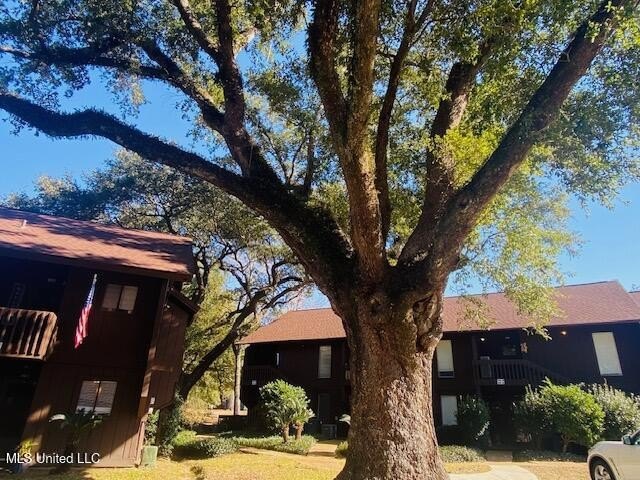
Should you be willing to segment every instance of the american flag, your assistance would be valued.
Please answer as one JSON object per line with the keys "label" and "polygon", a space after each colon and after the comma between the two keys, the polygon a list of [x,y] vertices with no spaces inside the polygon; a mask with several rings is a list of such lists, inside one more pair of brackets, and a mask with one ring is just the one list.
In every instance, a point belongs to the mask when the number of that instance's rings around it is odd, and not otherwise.
{"label": "american flag", "polygon": [[94,274],[92,284],[88,295],[80,315],[75,332],[74,343],[74,348],[77,349],[82,344],[88,333],[88,321],[91,311],[95,292],[95,288],[97,280],[97,274]]}

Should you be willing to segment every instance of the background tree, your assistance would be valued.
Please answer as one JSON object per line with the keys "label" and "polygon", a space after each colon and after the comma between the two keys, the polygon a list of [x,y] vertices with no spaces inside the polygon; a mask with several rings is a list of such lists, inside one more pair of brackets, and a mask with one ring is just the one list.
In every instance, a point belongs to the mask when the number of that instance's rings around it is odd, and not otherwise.
{"label": "background tree", "polygon": [[[263,217],[289,246],[342,319],[349,343],[353,394],[349,451],[341,479],[382,479],[447,478],[437,452],[431,407],[431,367],[433,353],[442,333],[443,293],[450,277],[464,285],[470,272],[479,272],[501,287],[536,324],[553,313],[545,286],[557,279],[553,261],[569,239],[556,221],[565,217],[562,195],[567,192],[585,200],[611,198],[624,182],[637,177],[639,29],[637,0],[500,2],[491,0],[433,2],[429,0],[312,0],[308,2],[155,0],[143,4],[114,1],[38,1],[5,5],[0,12],[0,52],[8,59],[0,72],[0,108],[11,114],[17,126],[28,125],[54,137],[102,136],[152,161],[206,181],[232,195]],[[145,82],[163,83],[183,94],[181,109],[200,142],[191,149],[146,133],[131,114],[143,99]],[[97,78],[98,71],[123,111],[109,113],[90,109],[64,113],[64,98]],[[475,308],[468,318],[481,318],[482,308]]]}

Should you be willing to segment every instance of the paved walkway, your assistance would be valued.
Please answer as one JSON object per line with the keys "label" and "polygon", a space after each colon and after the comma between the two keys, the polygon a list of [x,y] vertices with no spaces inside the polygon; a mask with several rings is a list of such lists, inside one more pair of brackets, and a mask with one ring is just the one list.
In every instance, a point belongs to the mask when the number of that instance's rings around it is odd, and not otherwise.
{"label": "paved walkway", "polygon": [[491,471],[485,473],[469,474],[450,474],[450,480],[537,480],[536,476],[525,469],[515,465],[501,464],[497,464],[491,465]]}

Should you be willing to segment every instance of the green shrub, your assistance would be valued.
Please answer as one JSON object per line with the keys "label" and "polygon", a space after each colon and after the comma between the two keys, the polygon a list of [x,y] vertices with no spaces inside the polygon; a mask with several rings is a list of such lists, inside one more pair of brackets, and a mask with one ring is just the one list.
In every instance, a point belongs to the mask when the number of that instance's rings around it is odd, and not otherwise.
{"label": "green shrub", "polygon": [[461,437],[459,440],[462,444],[469,446],[486,444],[490,425],[490,412],[486,402],[479,397],[475,396],[465,396],[458,404],[458,409],[456,417]]}
{"label": "green shrub", "polygon": [[307,455],[312,446],[316,443],[316,438],[304,434],[300,439],[293,440],[283,443],[282,438],[278,436],[262,437],[248,437],[242,436],[232,437],[232,440],[240,447],[249,447],[256,448],[300,455]]}
{"label": "green shrub", "polygon": [[348,441],[344,441],[337,445],[335,452],[335,456],[338,458],[346,458],[347,453],[348,449]]}
{"label": "green shrub", "polygon": [[147,416],[147,419],[145,424],[144,439],[144,445],[155,445],[158,423],[158,411],[156,410]]}
{"label": "green shrub", "polygon": [[542,394],[540,390],[534,390],[527,386],[525,395],[523,399],[515,405],[514,412],[514,423],[516,427],[523,436],[528,438],[533,444],[537,451],[541,449],[543,438],[553,430],[550,424],[550,416],[547,410],[548,406],[545,402],[546,398]]}
{"label": "green shrub", "polygon": [[238,448],[237,444],[231,439],[216,437],[198,438],[179,445],[175,445],[174,453],[183,458],[197,459],[212,458],[235,452]]}
{"label": "green shrub", "polygon": [[604,412],[604,426],[601,437],[604,440],[618,440],[624,435],[637,431],[640,427],[640,397],[627,394],[610,386],[606,385],[592,385],[589,390],[596,400]]}
{"label": "green shrub", "polygon": [[513,459],[518,462],[541,461],[568,462],[576,462],[581,463],[585,461],[587,457],[571,453],[561,453],[543,450],[544,451],[536,450],[522,450],[524,451],[514,452]]}
{"label": "green shrub", "polygon": [[[481,450],[464,446],[456,445],[450,445],[448,446],[440,446],[439,448],[442,459],[445,463],[483,462],[486,461],[484,454]],[[336,458],[345,458],[348,450],[348,441],[343,441],[336,447],[335,454]]]}
{"label": "green shrub", "polygon": [[182,405],[180,411],[180,415],[181,425],[187,428],[192,429],[210,420],[211,415],[208,403],[200,398],[190,396]]}
{"label": "green shrub", "polygon": [[180,430],[175,436],[173,440],[173,447],[179,447],[193,442],[196,440],[197,434],[194,430]]}
{"label": "green shrub", "polygon": [[158,455],[165,457],[170,457],[173,450],[174,440],[176,436],[182,429],[181,420],[181,409],[183,401],[179,395],[175,395],[173,404],[159,412],[158,423],[156,435],[156,439],[158,448]]}
{"label": "green shrub", "polygon": [[482,451],[477,449],[456,445],[452,445],[448,446],[440,446],[440,453],[442,460],[446,463],[480,462],[484,462],[486,460]]}
{"label": "green shrub", "polygon": [[566,452],[570,442],[587,447],[591,446],[599,439],[602,432],[604,419],[604,411],[596,402],[594,396],[583,390],[577,385],[560,386],[552,384],[548,379],[543,385],[541,392],[549,423],[552,427],[553,431],[559,435],[562,441],[562,451]]}
{"label": "green shrub", "polygon": [[522,433],[531,437],[539,450],[542,438],[549,435],[558,435],[562,443],[562,450],[565,454],[569,445],[573,443],[586,447],[590,446],[600,439],[603,428],[605,413],[593,395],[586,391],[579,385],[572,385],[562,386],[553,384],[547,379],[539,389],[535,391],[528,389],[523,400],[516,405],[515,412],[515,421],[517,426]]}
{"label": "green shrub", "polygon": [[300,440],[304,424],[315,414],[309,409],[309,401],[303,388],[291,385],[282,380],[277,380],[267,384],[260,388],[260,393],[267,417],[273,428],[281,433],[284,443],[288,442],[289,438],[289,431],[291,426],[296,427],[296,440]]}

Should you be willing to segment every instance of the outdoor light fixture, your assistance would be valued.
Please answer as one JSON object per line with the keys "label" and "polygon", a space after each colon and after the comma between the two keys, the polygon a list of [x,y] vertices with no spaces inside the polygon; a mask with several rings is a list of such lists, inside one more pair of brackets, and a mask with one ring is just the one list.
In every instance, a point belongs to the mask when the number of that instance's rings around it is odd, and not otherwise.
{"label": "outdoor light fixture", "polygon": [[486,338],[485,340],[485,337],[481,337],[480,340],[481,342],[485,342]]}
{"label": "outdoor light fixture", "polygon": [[565,330],[563,330],[559,333],[561,333],[561,335],[565,336],[567,335],[567,331]]}

